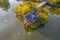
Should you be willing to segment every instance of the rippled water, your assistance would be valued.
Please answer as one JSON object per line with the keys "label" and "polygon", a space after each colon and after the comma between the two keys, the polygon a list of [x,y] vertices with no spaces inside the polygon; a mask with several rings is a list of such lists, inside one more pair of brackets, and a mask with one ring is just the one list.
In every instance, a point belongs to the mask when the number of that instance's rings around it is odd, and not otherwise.
{"label": "rippled water", "polygon": [[19,22],[21,21],[17,18],[16,18],[15,14],[16,15],[13,10],[14,5],[19,4],[17,3],[21,3],[22,2],[18,2],[13,0],[9,0],[10,6],[11,7],[7,9],[9,10],[7,11],[2,10],[2,8],[0,8],[0,40],[60,40],[60,15],[53,15],[49,14],[49,18],[48,22],[44,25],[41,25],[39,28],[35,29],[30,28],[26,27],[23,26],[22,22]]}

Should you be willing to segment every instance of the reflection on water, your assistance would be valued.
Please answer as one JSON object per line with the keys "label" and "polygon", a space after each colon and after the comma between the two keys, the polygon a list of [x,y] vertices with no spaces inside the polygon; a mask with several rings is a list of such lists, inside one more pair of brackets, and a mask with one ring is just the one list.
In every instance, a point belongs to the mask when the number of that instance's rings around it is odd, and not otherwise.
{"label": "reflection on water", "polygon": [[24,27],[25,31],[28,32],[33,32],[35,29],[28,27]]}
{"label": "reflection on water", "polygon": [[32,33],[33,31],[34,33],[35,29],[28,27],[24,27],[24,29],[27,33],[29,35],[33,34]]}

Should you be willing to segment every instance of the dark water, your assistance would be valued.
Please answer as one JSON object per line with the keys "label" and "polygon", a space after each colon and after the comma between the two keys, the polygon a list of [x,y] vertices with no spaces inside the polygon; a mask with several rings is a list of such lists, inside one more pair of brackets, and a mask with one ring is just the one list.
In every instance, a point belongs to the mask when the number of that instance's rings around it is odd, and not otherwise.
{"label": "dark water", "polygon": [[[13,10],[13,6],[16,5],[18,3],[17,1],[12,1],[12,0],[10,0],[9,4],[10,3],[10,8],[8,8],[8,11],[4,11],[4,10],[2,10],[2,8],[0,8],[0,40],[60,40],[60,15],[51,15],[51,14],[49,14],[49,19],[48,22],[45,25],[40,26],[39,28],[36,29],[32,29],[32,28],[24,27],[23,23],[22,22],[20,22],[20,20],[18,18],[17,19]],[[20,2],[19,3],[20,3]]]}

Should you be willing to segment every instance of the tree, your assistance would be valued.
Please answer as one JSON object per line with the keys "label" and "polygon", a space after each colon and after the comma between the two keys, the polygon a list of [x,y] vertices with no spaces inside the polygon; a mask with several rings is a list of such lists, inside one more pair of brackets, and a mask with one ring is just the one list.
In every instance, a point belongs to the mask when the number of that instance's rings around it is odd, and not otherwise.
{"label": "tree", "polygon": [[9,1],[7,0],[0,0],[0,8],[2,8],[4,10],[8,10],[9,6]]}

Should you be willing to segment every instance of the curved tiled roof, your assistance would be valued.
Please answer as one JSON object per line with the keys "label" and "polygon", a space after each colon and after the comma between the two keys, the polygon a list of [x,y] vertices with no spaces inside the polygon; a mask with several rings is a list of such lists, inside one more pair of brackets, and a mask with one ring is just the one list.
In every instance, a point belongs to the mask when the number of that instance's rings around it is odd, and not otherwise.
{"label": "curved tiled roof", "polygon": [[26,13],[24,16],[24,19],[31,22],[35,22],[36,21],[38,16],[36,12],[31,12],[33,13],[27,12]]}

